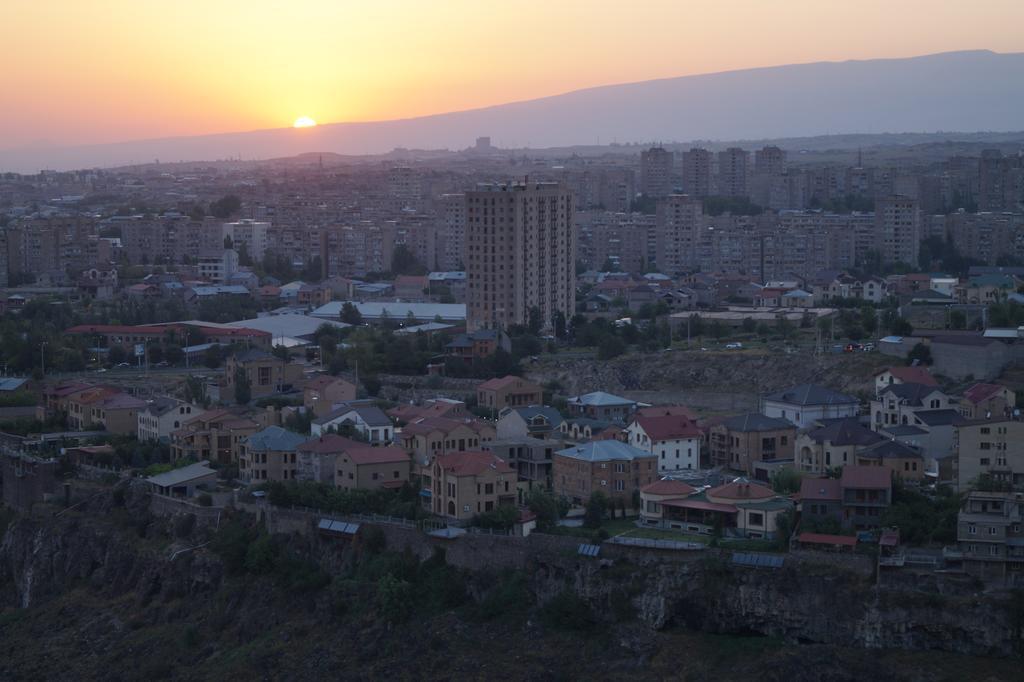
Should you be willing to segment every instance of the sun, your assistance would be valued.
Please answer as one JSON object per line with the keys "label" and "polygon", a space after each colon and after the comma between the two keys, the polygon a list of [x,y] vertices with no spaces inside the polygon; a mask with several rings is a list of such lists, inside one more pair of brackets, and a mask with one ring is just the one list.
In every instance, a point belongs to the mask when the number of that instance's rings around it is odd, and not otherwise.
{"label": "sun", "polygon": [[301,116],[295,120],[293,124],[293,128],[303,128],[314,127],[317,125],[316,121],[311,118],[307,116]]}

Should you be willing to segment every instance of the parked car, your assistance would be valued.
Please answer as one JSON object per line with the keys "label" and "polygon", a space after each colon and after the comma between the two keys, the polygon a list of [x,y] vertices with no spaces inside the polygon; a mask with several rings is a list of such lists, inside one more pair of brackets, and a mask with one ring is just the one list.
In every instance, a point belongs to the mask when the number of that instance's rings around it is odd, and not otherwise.
{"label": "parked car", "polygon": [[859,351],[863,349],[862,345],[858,343],[850,343],[845,346],[844,352],[851,353]]}
{"label": "parked car", "polygon": [[725,349],[729,350],[742,349],[744,345],[740,342],[733,342],[725,345]]}
{"label": "parked car", "polygon": [[131,364],[127,362],[122,362],[118,364],[117,365],[118,368],[126,368],[131,367]]}
{"label": "parked car", "polygon": [[875,345],[871,343],[863,344],[862,351],[867,352],[871,352],[875,350]]}

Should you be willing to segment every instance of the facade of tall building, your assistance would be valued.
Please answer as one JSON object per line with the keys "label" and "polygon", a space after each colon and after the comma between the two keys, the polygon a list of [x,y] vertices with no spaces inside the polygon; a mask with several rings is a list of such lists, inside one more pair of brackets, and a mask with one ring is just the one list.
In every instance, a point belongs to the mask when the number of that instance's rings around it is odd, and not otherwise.
{"label": "facade of tall building", "polygon": [[699,264],[698,247],[703,211],[701,199],[685,195],[672,195],[657,203],[657,267],[666,274],[680,273],[696,268]]}
{"label": "facade of tall building", "polygon": [[690,196],[698,198],[708,196],[712,193],[711,185],[712,157],[710,152],[702,148],[693,148],[682,153],[682,188],[684,193]]}
{"label": "facade of tall building", "polygon": [[754,171],[756,175],[780,175],[785,171],[786,155],[785,151],[776,146],[766,146],[755,152]]}
{"label": "facade of tall building", "polygon": [[655,147],[641,153],[641,192],[649,197],[658,198],[671,194],[673,189],[673,160],[674,156],[671,152],[659,147]]}
{"label": "facade of tall building", "polygon": [[573,195],[562,184],[527,182],[480,185],[474,190],[466,193],[466,233],[468,296],[468,326],[470,330],[485,328],[497,329],[528,322],[531,308],[539,308],[544,327],[551,327],[554,314],[560,311],[568,320],[575,313],[575,268],[576,248],[573,224],[574,208]]}
{"label": "facade of tall building", "polygon": [[377,225],[367,220],[350,226],[333,226],[320,231],[320,255],[324,277],[361,277],[372,272],[385,272],[391,268],[395,239],[393,225]]}
{"label": "facade of tall building", "polygon": [[609,260],[612,265],[611,270],[625,272],[645,272],[648,265],[654,262],[653,236],[655,231],[655,216],[638,213],[590,212],[595,214],[578,221],[577,258],[592,270],[603,269]]}
{"label": "facade of tall building", "polygon": [[918,262],[919,246],[921,238],[921,219],[918,201],[914,199],[901,196],[891,196],[876,202],[875,221],[875,230],[876,248],[879,252],[884,263],[903,263],[916,266]]}
{"label": "facade of tall building", "polygon": [[440,203],[441,219],[441,228],[438,234],[438,245],[437,250],[439,266],[442,270],[451,271],[464,269],[465,259],[466,219],[466,203],[464,194],[451,193],[442,195]]}
{"label": "facade of tall building", "polygon": [[748,153],[740,148],[732,147],[718,153],[718,194],[723,196],[740,197],[747,195],[747,177]]}
{"label": "facade of tall building", "polygon": [[234,249],[238,251],[243,248],[253,262],[258,262],[262,261],[266,252],[268,239],[267,235],[270,228],[270,222],[257,221],[245,219],[234,222],[230,222],[223,225],[223,232],[224,238],[230,238]]}

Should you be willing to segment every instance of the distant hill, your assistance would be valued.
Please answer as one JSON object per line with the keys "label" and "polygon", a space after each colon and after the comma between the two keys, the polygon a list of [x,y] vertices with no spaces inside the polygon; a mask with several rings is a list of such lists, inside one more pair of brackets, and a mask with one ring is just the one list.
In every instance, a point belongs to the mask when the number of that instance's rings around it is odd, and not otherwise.
{"label": "distant hill", "polygon": [[607,144],[613,141],[756,139],[854,133],[1020,130],[1024,105],[1024,53],[1000,54],[984,50],[946,53],[910,58],[801,64],[743,70],[597,87],[545,98],[458,112],[391,121],[325,124],[311,129],[280,129],[71,147],[42,147],[0,151],[0,170],[34,171],[43,168],[62,169],[160,161],[210,160],[241,156],[247,159],[281,157],[318,151],[345,154],[382,153],[397,147],[465,149],[477,135],[490,135],[497,146],[509,148]]}

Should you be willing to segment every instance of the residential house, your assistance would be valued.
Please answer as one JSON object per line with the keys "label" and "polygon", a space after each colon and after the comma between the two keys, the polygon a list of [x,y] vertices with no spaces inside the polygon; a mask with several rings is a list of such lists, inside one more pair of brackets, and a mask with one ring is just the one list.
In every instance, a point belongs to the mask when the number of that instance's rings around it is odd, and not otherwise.
{"label": "residential house", "polygon": [[635,447],[650,452],[657,456],[659,474],[686,469],[694,470],[700,468],[700,447],[702,432],[691,420],[684,416],[659,416],[655,417],[635,417],[625,429],[627,443]]}
{"label": "residential house", "polygon": [[303,405],[317,417],[322,417],[333,411],[338,403],[348,402],[356,399],[357,390],[355,384],[341,377],[326,375],[320,375],[307,382],[303,388]]}
{"label": "residential house", "polygon": [[413,454],[418,465],[426,465],[435,457],[443,454],[481,449],[483,443],[494,439],[496,434],[494,426],[487,422],[474,418],[455,419],[438,417],[422,417],[411,422],[403,427],[400,434],[402,446]]}
{"label": "residential house", "polygon": [[823,474],[834,468],[856,464],[856,454],[866,448],[884,441],[882,436],[860,424],[856,418],[826,420],[805,431],[800,432],[796,437],[794,466],[799,471],[811,474]]}
{"label": "residential house", "polygon": [[884,441],[865,447],[855,454],[855,464],[862,466],[880,466],[888,469],[893,477],[902,481],[912,483],[921,483],[924,479],[927,472],[927,462],[920,449],[894,439]]}
{"label": "residential house", "polygon": [[151,493],[168,497],[189,498],[201,491],[215,488],[217,479],[217,472],[207,466],[207,462],[203,461],[182,467],[146,478]]}
{"label": "residential house", "polygon": [[249,349],[229,356],[225,364],[224,387],[224,395],[234,398],[237,373],[241,370],[248,379],[252,398],[264,397],[289,390],[301,381],[303,365],[290,363],[268,352],[257,349]]}
{"label": "residential house", "polygon": [[525,436],[504,439],[500,438],[483,443],[481,448],[496,455],[506,462],[516,471],[519,480],[538,483],[547,488],[551,487],[552,478],[553,452],[564,447],[564,442],[551,439],[541,439]]}
{"label": "residential house", "polygon": [[373,445],[392,443],[394,436],[394,429],[391,419],[379,408],[373,405],[342,404],[339,408],[324,416],[314,420],[311,424],[311,436],[318,436],[333,430],[342,433],[358,434],[359,438]]}
{"label": "residential house", "polygon": [[334,484],[336,472],[336,461],[341,452],[352,445],[365,446],[365,443],[356,443],[350,439],[334,434],[324,434],[305,441],[296,448],[297,459],[296,464],[296,479]]}
{"label": "residential house", "polygon": [[680,405],[660,405],[656,406],[638,406],[634,414],[638,417],[677,416],[685,417],[691,421],[696,422],[698,418],[697,414],[688,407]]}
{"label": "residential house", "polygon": [[277,426],[270,426],[243,439],[238,462],[240,479],[251,482],[298,480],[297,450],[306,440],[304,436]]}
{"label": "residential house", "polygon": [[552,407],[537,405],[526,407],[506,407],[500,412],[496,427],[496,437],[500,439],[521,438],[528,437],[538,439],[562,438],[562,427],[564,420],[558,410]]}
{"label": "residential house", "polygon": [[658,461],[655,455],[617,440],[598,440],[572,446],[553,453],[553,488],[555,493],[577,504],[584,504],[594,492],[600,491],[615,501],[622,500],[631,505],[634,492],[657,479]]}
{"label": "residential house", "polygon": [[892,502],[892,473],[887,467],[848,465],[843,468],[840,480],[843,496],[842,502],[843,514],[842,522],[844,527],[859,530],[878,528],[881,518]]}
{"label": "residential house", "polygon": [[953,401],[935,386],[911,383],[899,383],[886,386],[871,403],[872,427],[876,430],[882,427],[892,425],[906,425],[915,423],[915,414],[922,411],[953,409]]}
{"label": "residential house", "polygon": [[958,547],[962,554],[964,571],[987,582],[1018,587],[1024,584],[1024,498],[1020,493],[971,491],[967,497],[958,515],[957,526]]}
{"label": "residential house", "polygon": [[400,425],[425,417],[465,418],[471,415],[463,401],[445,398],[437,398],[424,401],[421,405],[411,404],[402,404],[387,410],[387,414]]}
{"label": "residential house", "polygon": [[621,423],[587,418],[580,417],[564,420],[561,425],[561,432],[566,439],[576,441],[603,440],[622,440],[623,427]]}
{"label": "residential house", "polygon": [[1024,422],[1005,418],[996,418],[960,422],[956,425],[957,457],[957,475],[958,489],[964,491],[976,486],[981,476],[990,477],[994,482],[1011,486],[1016,489],[1024,489]]}
{"label": "residential house", "polygon": [[835,478],[804,476],[801,480],[801,487],[798,497],[802,530],[821,531],[837,531],[842,528],[843,516],[843,494],[840,480]]}
{"label": "residential house", "polygon": [[641,522],[647,525],[693,533],[709,534],[717,530],[730,537],[761,538],[774,538],[779,530],[779,518],[794,508],[793,502],[767,487],[739,477],[733,481],[699,492],[687,492],[684,487],[664,481],[641,489]]}
{"label": "residential house", "polygon": [[953,400],[937,389],[919,384],[897,384],[888,387],[871,403],[872,417],[872,428],[880,434],[920,449],[933,463],[928,467],[931,471],[942,460],[949,458],[954,453],[954,425],[962,419]]}
{"label": "residential house", "polygon": [[394,446],[374,447],[361,443],[350,441],[335,458],[335,473],[334,484],[343,490],[362,489],[377,489],[382,488],[397,489],[410,481],[411,459],[409,454],[401,448]]}
{"label": "residential house", "polygon": [[180,428],[185,421],[204,413],[203,408],[181,400],[168,397],[160,397],[146,403],[144,408],[139,409],[137,416],[137,438],[140,442],[151,441],[169,441],[172,433]]}
{"label": "residential house", "polygon": [[445,346],[445,354],[450,357],[459,358],[467,362],[492,356],[499,348],[511,353],[511,341],[506,333],[498,330],[480,329],[473,332],[458,334]]}
{"label": "residential house", "polygon": [[520,407],[543,404],[543,390],[539,385],[516,376],[509,375],[501,378],[495,378],[484,382],[477,386],[477,403],[479,407],[491,410],[494,415],[506,408],[513,407]]}
{"label": "residential house", "polygon": [[762,414],[769,417],[787,419],[800,428],[806,428],[823,419],[827,419],[858,416],[860,410],[859,399],[821,386],[804,384],[766,395],[762,399]]}
{"label": "residential house", "polygon": [[516,502],[516,474],[508,464],[492,453],[476,451],[441,453],[421,470],[421,480],[424,486],[422,497],[424,507],[439,516],[445,517],[449,522],[468,523],[476,515],[492,511],[502,505],[513,506]]}
{"label": "residential house", "polygon": [[938,388],[938,383],[926,368],[921,366],[896,366],[883,370],[875,375],[875,396],[879,395],[886,387],[896,384],[916,384]]}
{"label": "residential house", "polygon": [[599,391],[573,397],[568,399],[568,410],[574,416],[604,421],[626,424],[631,418],[638,406],[636,401]]}
{"label": "residential house", "polygon": [[199,460],[211,460],[223,465],[230,465],[238,462],[243,440],[260,429],[260,424],[245,416],[224,409],[205,412],[183,422],[181,428],[171,433],[171,460],[176,461],[184,457],[188,457]]}
{"label": "residential house", "polygon": [[721,467],[750,476],[754,473],[754,462],[793,459],[797,429],[793,423],[785,419],[768,417],[757,413],[750,413],[732,417],[710,427],[709,432],[709,456],[711,465]]}
{"label": "residential house", "polygon": [[1016,399],[1015,392],[1003,385],[991,383],[976,383],[964,391],[963,397],[959,404],[961,416],[970,420],[1006,417],[1013,415],[1016,407]]}
{"label": "residential house", "polygon": [[111,433],[121,435],[136,435],[138,426],[138,412],[146,406],[145,402],[125,393],[104,387],[88,389],[72,396],[69,401],[70,410],[68,418],[69,424],[78,429],[98,426]]}

